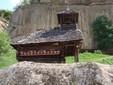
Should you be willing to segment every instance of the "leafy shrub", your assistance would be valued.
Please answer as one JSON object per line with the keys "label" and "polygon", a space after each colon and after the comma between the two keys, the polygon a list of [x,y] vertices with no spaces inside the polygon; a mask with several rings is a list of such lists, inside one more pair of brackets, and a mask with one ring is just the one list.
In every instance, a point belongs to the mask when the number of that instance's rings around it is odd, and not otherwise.
{"label": "leafy shrub", "polygon": [[5,54],[9,52],[11,48],[10,43],[9,44],[10,40],[8,36],[7,32],[0,32],[0,55],[3,54]]}
{"label": "leafy shrub", "polygon": [[27,4],[30,4],[31,0],[22,0],[20,4],[16,4],[18,5],[14,8],[15,10],[21,7],[22,7]]}
{"label": "leafy shrub", "polygon": [[0,10],[0,16],[4,16],[2,17],[9,21],[11,19],[12,15],[13,12],[8,10]]}
{"label": "leafy shrub", "polygon": [[101,50],[105,50],[109,48],[113,48],[113,26],[112,21],[107,18],[106,16],[101,16],[97,17],[97,18],[93,23],[92,25],[94,34],[94,38],[97,43],[97,48]]}
{"label": "leafy shrub", "polygon": [[16,57],[16,52],[10,45],[10,40],[7,32],[0,32],[0,69],[1,69],[5,67],[9,66],[17,62]]}

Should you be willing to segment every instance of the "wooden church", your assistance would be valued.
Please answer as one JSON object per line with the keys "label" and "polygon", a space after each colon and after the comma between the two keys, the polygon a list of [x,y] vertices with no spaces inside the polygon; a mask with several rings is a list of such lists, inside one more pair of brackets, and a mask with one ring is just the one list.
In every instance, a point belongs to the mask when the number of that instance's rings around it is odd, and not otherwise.
{"label": "wooden church", "polygon": [[79,14],[73,11],[68,8],[67,9],[56,14],[56,15],[58,19],[59,27],[55,27],[54,29],[45,30],[47,29],[38,30],[38,31],[18,40],[12,40],[11,44],[17,51],[17,60],[20,61],[33,61],[43,63],[65,63],[65,57],[70,56],[75,56],[75,62],[77,62],[80,60],[78,59],[79,49],[80,49],[82,44],[83,38],[82,32],[78,29],[76,29],[76,23],[78,23],[78,18]]}

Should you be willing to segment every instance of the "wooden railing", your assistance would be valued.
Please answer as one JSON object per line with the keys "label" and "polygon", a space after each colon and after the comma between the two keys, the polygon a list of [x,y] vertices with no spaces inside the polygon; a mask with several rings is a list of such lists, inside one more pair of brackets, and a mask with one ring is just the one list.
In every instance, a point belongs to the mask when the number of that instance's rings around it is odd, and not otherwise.
{"label": "wooden railing", "polygon": [[47,50],[43,50],[41,51],[20,51],[19,54],[21,56],[35,56],[48,55],[59,55],[60,53],[60,51],[58,50],[53,50],[45,51]]}

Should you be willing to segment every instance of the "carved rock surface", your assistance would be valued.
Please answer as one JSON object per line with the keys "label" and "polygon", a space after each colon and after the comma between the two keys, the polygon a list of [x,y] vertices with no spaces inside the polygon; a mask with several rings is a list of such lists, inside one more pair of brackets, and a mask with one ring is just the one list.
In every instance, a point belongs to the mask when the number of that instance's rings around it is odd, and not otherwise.
{"label": "carved rock surface", "polygon": [[104,65],[95,63],[84,63],[66,64],[49,64],[43,63],[25,62],[22,62],[15,64],[0,71],[0,85],[74,85],[75,81],[76,83],[76,85],[113,85],[113,66],[108,65]]}
{"label": "carved rock surface", "polygon": [[67,3],[79,5],[83,5],[96,4],[113,4],[113,0],[32,0],[31,2],[32,4],[43,3],[54,3],[63,4]]}

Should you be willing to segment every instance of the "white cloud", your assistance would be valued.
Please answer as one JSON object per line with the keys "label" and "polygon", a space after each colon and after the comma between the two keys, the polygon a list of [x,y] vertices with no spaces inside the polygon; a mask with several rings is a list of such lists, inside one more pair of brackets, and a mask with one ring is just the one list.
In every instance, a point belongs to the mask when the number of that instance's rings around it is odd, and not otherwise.
{"label": "white cloud", "polygon": [[15,5],[19,4],[22,0],[11,0],[12,4]]}

